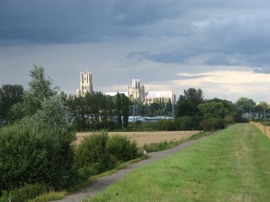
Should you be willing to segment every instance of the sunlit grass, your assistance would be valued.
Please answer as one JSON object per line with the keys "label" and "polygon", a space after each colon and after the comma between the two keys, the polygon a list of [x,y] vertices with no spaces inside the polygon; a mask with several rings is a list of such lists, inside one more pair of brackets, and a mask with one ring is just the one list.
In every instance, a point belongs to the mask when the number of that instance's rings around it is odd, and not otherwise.
{"label": "sunlit grass", "polygon": [[270,140],[265,136],[256,128],[249,124],[237,124],[217,133],[205,140],[197,143],[177,154],[148,165],[141,167],[122,179],[119,183],[109,187],[103,192],[94,198],[84,200],[88,201],[170,201],[244,201],[269,201],[270,195]]}
{"label": "sunlit grass", "polygon": [[58,200],[64,198],[67,194],[67,192],[65,191],[60,192],[50,191],[50,192],[42,194],[43,195],[40,195],[34,199],[29,201],[30,202],[43,202],[47,201]]}

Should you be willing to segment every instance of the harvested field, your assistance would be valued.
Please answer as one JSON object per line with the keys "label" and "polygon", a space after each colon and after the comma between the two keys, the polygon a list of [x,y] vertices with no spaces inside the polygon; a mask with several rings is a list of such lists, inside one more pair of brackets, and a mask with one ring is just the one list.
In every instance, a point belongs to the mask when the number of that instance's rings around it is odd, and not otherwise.
{"label": "harvested field", "polygon": [[[172,141],[176,141],[188,138],[197,133],[201,131],[152,131],[150,132],[109,132],[109,136],[115,135],[116,134],[120,135],[124,135],[128,137],[132,140],[136,141],[139,147],[143,147],[144,144],[157,143],[164,141],[168,141],[168,142]],[[82,140],[85,137],[92,134],[94,134],[90,132],[78,132],[76,135],[76,144],[79,144]]]}

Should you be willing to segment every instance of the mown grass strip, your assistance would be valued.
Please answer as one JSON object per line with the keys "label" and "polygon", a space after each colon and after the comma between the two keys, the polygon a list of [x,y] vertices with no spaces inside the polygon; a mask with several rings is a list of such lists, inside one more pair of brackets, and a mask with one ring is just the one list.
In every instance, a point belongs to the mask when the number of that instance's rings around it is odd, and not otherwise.
{"label": "mown grass strip", "polygon": [[237,124],[217,133],[205,140],[197,143],[177,154],[142,167],[136,170],[124,178],[118,183],[109,187],[103,192],[91,199],[87,199],[84,201],[178,201],[252,201],[269,201],[270,195],[270,140],[256,128],[249,124]]}

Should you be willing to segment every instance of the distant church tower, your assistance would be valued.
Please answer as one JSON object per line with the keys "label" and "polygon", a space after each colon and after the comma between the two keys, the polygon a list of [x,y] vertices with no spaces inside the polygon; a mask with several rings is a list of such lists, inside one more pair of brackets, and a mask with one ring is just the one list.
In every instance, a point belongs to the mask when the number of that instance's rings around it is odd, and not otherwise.
{"label": "distant church tower", "polygon": [[145,92],[144,85],[141,85],[140,80],[138,79],[132,79],[132,85],[130,86],[128,86],[128,97],[132,99],[136,99],[140,101],[144,101],[145,96]]}
{"label": "distant church tower", "polygon": [[84,72],[80,72],[80,90],[79,88],[76,92],[76,96],[85,96],[88,91],[91,95],[93,92],[92,75],[92,73],[87,71],[86,71]]}

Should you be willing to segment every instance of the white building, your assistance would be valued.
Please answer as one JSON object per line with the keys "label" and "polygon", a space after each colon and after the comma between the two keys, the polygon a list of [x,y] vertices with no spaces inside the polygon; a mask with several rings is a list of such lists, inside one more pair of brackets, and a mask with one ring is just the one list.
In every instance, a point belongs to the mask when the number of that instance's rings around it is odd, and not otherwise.
{"label": "white building", "polygon": [[171,103],[175,103],[176,99],[175,95],[172,90],[168,91],[154,91],[146,92],[145,94],[144,103],[150,104],[151,103],[152,103],[157,100],[160,101],[165,102],[165,103],[170,101]]}
{"label": "white building", "polygon": [[139,79],[132,79],[132,83],[131,86],[128,86],[128,97],[131,99],[136,99],[140,101],[142,101],[147,104],[153,103],[155,101],[159,101],[175,103],[176,99],[175,95],[172,90],[168,91],[153,91],[145,92],[145,88],[144,85],[142,85]]}
{"label": "white building", "polygon": [[80,72],[80,88],[76,90],[76,96],[85,96],[88,91],[91,95],[93,92],[92,75],[92,73],[87,71],[83,72]]}

